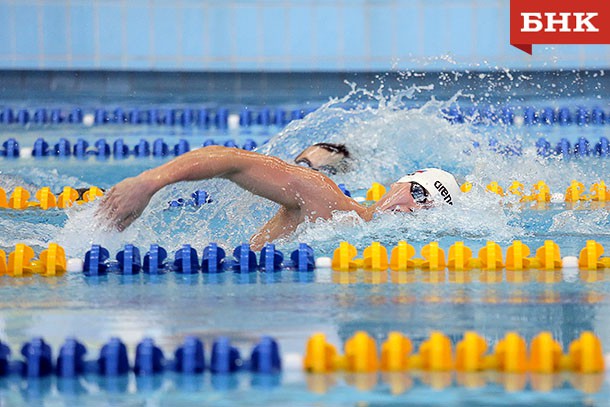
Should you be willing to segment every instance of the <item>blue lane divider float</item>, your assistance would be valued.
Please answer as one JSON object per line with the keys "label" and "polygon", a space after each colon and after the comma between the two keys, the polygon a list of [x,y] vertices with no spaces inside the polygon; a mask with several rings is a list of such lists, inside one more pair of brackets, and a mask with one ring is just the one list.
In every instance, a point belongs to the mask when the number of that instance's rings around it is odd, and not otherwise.
{"label": "blue lane divider float", "polygon": [[260,256],[260,260],[259,264],[262,271],[271,272],[281,271],[282,267],[283,258],[283,254],[275,249],[275,244],[267,244],[261,251]]}
{"label": "blue lane divider float", "polygon": [[163,273],[166,269],[165,265],[165,261],[167,257],[167,251],[162,247],[156,244],[151,244],[149,251],[145,254],[142,268],[145,273],[152,274],[158,274]]}
{"label": "blue lane divider float", "polygon": [[215,124],[218,129],[227,129],[228,127],[229,110],[225,108],[220,108],[216,110],[215,120]]}
{"label": "blue lane divider float", "polygon": [[204,345],[202,341],[197,338],[192,336],[189,336],[185,338],[183,345],[176,349],[174,356],[174,361],[173,370],[180,373],[189,374],[198,374],[204,372],[205,368],[205,362]]}
{"label": "blue lane divider float", "polygon": [[48,122],[48,118],[47,111],[45,108],[39,108],[34,111],[33,117],[32,115],[33,123],[35,124],[42,125],[40,124],[45,124]]}
{"label": "blue lane divider float", "polygon": [[544,157],[548,157],[552,154],[550,141],[549,143],[545,138],[541,138],[537,140],[536,145],[536,150],[538,155]]}
{"label": "blue lane divider float", "polygon": [[258,146],[258,145],[255,140],[250,139],[246,139],[242,147],[242,149],[246,150],[251,151],[257,148]]}
{"label": "blue lane divider float", "polygon": [[103,376],[112,377],[120,376],[128,373],[130,369],[126,345],[118,338],[111,338],[109,342],[103,345],[97,363],[97,373]]}
{"label": "blue lane divider float", "polygon": [[[519,108],[509,106],[501,107],[489,106],[460,108],[456,104],[442,110],[443,115],[449,122],[454,124],[458,123],[487,124],[501,124],[510,125],[521,123],[528,126],[539,125],[556,125],[565,126],[574,124],[580,126],[593,125],[598,126],[606,124],[607,120],[607,115],[601,107],[594,107],[590,109],[580,106],[573,109],[566,107],[557,108],[551,107],[544,107],[540,109],[530,106]],[[519,122],[515,119],[519,117]]]}
{"label": "blue lane divider float", "polygon": [[203,250],[202,261],[202,272],[211,274],[223,272],[224,260],[226,257],[226,253],[223,248],[218,247],[216,243],[211,243]]}
{"label": "blue lane divider float", "polygon": [[602,137],[594,144],[590,142],[587,138],[581,137],[573,144],[568,139],[562,138],[554,147],[549,141],[544,138],[539,138],[536,142],[536,146],[537,154],[544,157],[555,155],[567,157],[581,157],[596,156],[605,158],[610,157],[610,144],[608,138]]}
{"label": "blue lane divider float", "polygon": [[3,124],[13,124],[14,122],[14,114],[12,109],[10,108],[3,108],[0,112],[0,123]]}
{"label": "blue lane divider float", "polygon": [[137,274],[141,269],[140,252],[138,248],[130,244],[125,246],[124,250],[117,252],[116,259],[118,263],[118,267],[121,273],[127,275]]}
{"label": "blue lane divider float", "polygon": [[154,375],[160,373],[164,370],[164,355],[160,348],[156,346],[151,338],[146,338],[136,346],[136,352],[135,361],[133,370],[136,375]]}
{"label": "blue lane divider float", "polygon": [[113,157],[118,159],[119,158],[125,158],[129,156],[129,147],[125,144],[123,139],[118,139],[114,141],[113,146]]}
{"label": "blue lane divider float", "polygon": [[[91,149],[86,139],[78,138],[73,147],[68,139],[62,138],[51,148],[49,143],[43,138],[38,138],[34,143],[31,155],[38,158],[54,156],[61,158],[65,158],[73,156],[80,159],[86,159],[90,156],[105,159],[111,156],[116,159],[123,159],[132,155],[137,158],[146,158],[152,156],[156,158],[165,157],[171,155],[181,155],[191,150],[188,141],[184,139],[180,140],[172,149],[161,139],[157,139],[151,144],[143,138],[132,149],[122,138],[114,141],[112,146],[104,139],[98,139]],[[608,157],[608,141],[607,137],[602,137],[596,142],[580,136],[573,144],[567,138],[563,138],[553,146],[546,138],[539,138],[535,144],[538,155],[546,157],[553,155],[577,157],[597,156]],[[523,146],[519,144],[511,145],[501,145],[494,137],[488,139],[488,148],[503,155],[521,155]],[[2,143],[0,150],[0,156],[12,158],[20,157],[20,146],[17,140],[10,138]],[[241,147],[233,140],[229,140],[224,143],[225,146],[251,150],[259,146],[253,139],[246,139]],[[203,142],[202,146],[218,145],[213,139],[208,139]],[[183,206],[187,200],[172,202],[171,207]],[[349,197],[350,193],[342,183],[338,187]],[[480,143],[474,142],[472,147],[481,148]]]}
{"label": "blue lane divider float", "polygon": [[168,202],[168,208],[189,207],[197,207],[213,202],[213,201],[207,192],[203,190],[195,190],[191,195],[191,199],[177,198],[172,200]]}
{"label": "blue lane divider float", "polygon": [[16,123],[22,125],[27,125],[30,120],[30,114],[28,110],[24,109],[20,109],[17,113],[16,118]]}
{"label": "blue lane divider float", "polygon": [[241,370],[270,375],[276,375],[282,372],[282,362],[278,342],[273,338],[265,335],[253,348],[249,360],[243,359],[238,349],[232,345],[228,337],[218,337],[212,344],[209,364],[205,355],[205,344],[198,337],[188,336],[174,352],[174,359],[167,360],[162,350],[157,346],[152,338],[144,338],[136,347],[133,365],[130,363],[127,346],[119,338],[113,337],[101,347],[98,358],[87,360],[88,348],[75,338],[67,338],[58,353],[57,359],[54,359],[52,349],[40,336],[22,345],[21,352],[22,360],[11,360],[11,349],[0,341],[0,377],[20,376],[29,380],[35,380],[53,375],[65,379],[74,379],[85,374],[95,374],[106,378],[120,377],[132,372],[139,376],[151,376],[170,371],[187,375],[202,374],[207,370],[214,374],[231,374]]}
{"label": "blue lane divider float", "polygon": [[66,139],[62,138],[54,146],[53,152],[55,156],[60,157],[69,157],[71,154],[71,146],[70,142]]}
{"label": "blue lane divider float", "polygon": [[134,125],[138,125],[143,123],[140,110],[138,108],[134,108],[127,113],[127,123]]}
{"label": "blue lane divider float", "polygon": [[[204,107],[171,107],[143,109],[137,107],[125,108],[119,106],[110,111],[105,108],[87,109],[80,107],[70,109],[48,108],[38,108],[31,111],[25,108],[14,109],[10,107],[0,108],[0,125],[27,125],[31,123],[37,125],[70,123],[68,124],[83,124],[85,115],[92,116],[92,124],[99,126],[116,124],[166,126],[198,127],[206,128],[212,125],[219,129],[227,129],[229,125],[229,116],[233,114],[238,115],[240,127],[247,128],[255,125],[283,127],[291,121],[301,119],[314,110],[309,108],[286,109],[278,106],[273,110],[266,107],[258,108],[244,107],[233,113],[225,107],[219,107],[215,109]],[[528,125],[557,125],[564,126],[574,124],[579,126],[590,125],[605,125],[608,116],[602,107],[596,106],[590,108],[579,106],[573,108],[544,106],[540,108],[529,106],[522,107],[508,106],[479,106],[462,108],[453,105],[443,110],[444,117],[452,123],[499,124],[511,125],[517,123],[516,117],[522,118],[519,122]]]}
{"label": "blue lane divider float", "polygon": [[106,141],[105,139],[99,139],[94,143],[95,149],[89,153],[99,157],[109,157],[111,152],[110,146],[109,145]]}
{"label": "blue lane divider float", "polygon": [[175,257],[173,265],[173,270],[178,273],[187,274],[193,274],[199,272],[199,263],[198,259],[197,250],[186,244],[180,249],[175,252]]}
{"label": "blue lane divider float", "polygon": [[50,119],[51,123],[55,124],[59,124],[64,122],[64,116],[61,110],[62,109],[53,108],[55,109],[51,109],[50,114]]}
{"label": "blue lane divider float", "polygon": [[53,369],[52,352],[50,346],[41,338],[35,338],[22,346],[21,353],[24,358],[21,370],[23,376],[30,378],[39,378],[48,376],[53,373]]}
{"label": "blue lane divider float", "polygon": [[108,270],[109,251],[99,245],[93,245],[91,249],[86,252],[84,261],[83,266],[83,270],[85,275],[94,276],[98,276],[106,274]]}
{"label": "blue lane divider float", "polygon": [[1,342],[0,343],[0,377],[1,377],[5,376],[8,372],[8,361],[10,354],[10,348]]}
{"label": "blue lane divider float", "polygon": [[261,109],[257,117],[256,122],[258,125],[265,126],[269,126],[273,124],[272,113],[271,115],[271,110],[267,108],[262,108],[264,109]]}
{"label": "blue lane divider float", "polygon": [[[91,148],[89,142],[82,138],[77,139],[73,146],[67,138],[62,138],[50,148],[51,144],[43,138],[39,138],[34,141],[31,153],[33,157],[48,157],[52,156],[65,158],[72,156],[83,159],[93,156],[100,158],[107,158],[111,156],[116,159],[123,159],[132,156],[139,158],[155,157],[160,158],[172,155],[179,156],[191,150],[189,143],[186,139],[179,140],[171,150],[167,143],[161,138],[154,140],[152,144],[143,138],[131,148],[122,138],[117,139],[110,145],[104,138],[96,140]],[[0,156],[16,158],[20,156],[20,147],[18,141],[12,137],[3,142],[0,151]],[[251,151],[260,146],[255,140],[247,138],[241,146],[233,139],[225,141],[224,146],[239,148]],[[201,146],[218,145],[213,139],[206,139]]]}
{"label": "blue lane divider float", "polygon": [[111,272],[126,275],[133,275],[142,271],[148,274],[159,274],[171,271],[182,274],[196,274],[200,271],[209,274],[222,273],[229,270],[239,273],[250,273],[258,271],[273,273],[288,269],[300,272],[312,272],[315,267],[314,251],[310,246],[304,243],[300,243],[297,249],[292,252],[289,260],[285,260],[282,252],[276,249],[275,244],[268,244],[260,251],[260,261],[247,243],[238,246],[233,250],[233,259],[227,259],[225,250],[214,243],[210,243],[203,251],[201,263],[196,249],[189,244],[185,244],[175,252],[173,261],[168,265],[166,249],[156,244],[151,245],[141,261],[139,248],[130,244],[125,245],[124,249],[117,253],[114,261],[110,259],[109,251],[100,245],[92,245],[91,249],[86,252],[83,264],[83,273],[88,276],[101,276]]}
{"label": "blue lane divider float", "polygon": [[185,127],[189,127],[193,125],[195,121],[194,120],[195,116],[193,110],[189,108],[185,108],[179,115],[179,122],[181,126]]}
{"label": "blue lane divider float", "polygon": [[346,188],[345,184],[341,183],[337,185],[339,188],[346,196],[351,197],[351,192]]}
{"label": "blue lane divider float", "polygon": [[[136,107],[127,109],[120,107],[109,110],[105,108],[87,109],[77,107],[67,110],[56,108],[38,108],[31,111],[25,108],[15,109],[5,107],[0,110],[0,125],[7,125],[18,124],[24,126],[30,124],[40,125],[65,123],[72,124],[84,124],[85,115],[90,115],[95,126],[127,124],[132,125],[173,126],[191,127],[195,126],[205,128],[213,125],[219,129],[228,129],[230,115],[235,113],[224,107],[213,109],[204,107],[160,108],[143,109]],[[284,108],[277,108],[274,113],[268,108],[253,109],[245,107],[238,112],[240,127],[249,127],[254,125],[267,126],[284,126],[292,120],[303,118],[306,114],[310,113],[310,109],[293,109],[289,116]]]}
{"label": "blue lane divider float", "polygon": [[67,338],[65,342],[60,349],[55,370],[57,376],[63,378],[74,378],[84,373],[85,371],[85,356],[87,351],[84,345],[74,338]]}
{"label": "blue lane divider float", "polygon": [[263,337],[260,341],[254,348],[251,355],[250,366],[251,371],[258,373],[269,374],[276,374],[281,372],[281,361],[279,353],[279,348],[277,343],[272,337]]}
{"label": "blue lane divider float", "polygon": [[232,346],[229,337],[219,337],[213,344],[211,353],[210,364],[210,372],[218,374],[229,374],[238,371],[242,363],[241,355],[238,349]]}
{"label": "blue lane divider float", "polygon": [[10,158],[16,158],[20,156],[20,154],[19,143],[13,138],[9,138],[9,139],[5,141],[2,143],[2,147],[0,150],[0,156],[2,156]]}
{"label": "blue lane divider float", "polygon": [[83,122],[83,112],[81,108],[73,108],[68,117],[68,122],[72,124],[78,124]]}
{"label": "blue lane divider float", "polygon": [[211,122],[211,116],[208,108],[200,108],[195,116],[196,120],[195,119],[196,123],[199,127],[208,128]]}
{"label": "blue lane divider float", "polygon": [[255,272],[258,268],[258,264],[255,253],[250,249],[250,244],[244,243],[234,249],[233,254],[234,259],[232,268],[235,272],[242,273],[248,273]]}
{"label": "blue lane divider float", "polygon": [[162,140],[164,139],[157,139],[153,142],[152,153],[154,157],[164,157],[169,155],[169,148],[167,144]]}
{"label": "blue lane divider float", "polygon": [[608,157],[610,154],[610,144],[608,139],[604,137],[601,137],[598,143],[596,143],[595,148],[595,154],[604,157]]}
{"label": "blue lane divider float", "polygon": [[179,156],[184,154],[190,151],[190,146],[187,140],[183,139],[181,139],[174,147],[173,151],[175,156]]}
{"label": "blue lane divider float", "polygon": [[85,140],[81,138],[76,141],[73,148],[73,154],[74,156],[79,158],[83,158],[87,156],[87,150],[89,146],[88,142]]}
{"label": "blue lane divider float", "polygon": [[40,138],[38,138],[34,143],[32,151],[32,156],[37,157],[45,157],[49,155],[49,145],[44,139]]}
{"label": "blue lane divider float", "polygon": [[141,158],[150,156],[151,153],[150,146],[149,142],[144,139],[141,139],[138,144],[135,145],[133,151],[133,156]]}
{"label": "blue lane divider float", "polygon": [[314,252],[312,248],[308,245],[304,243],[299,243],[299,248],[291,253],[291,259],[294,265],[299,272],[306,272],[313,271],[315,267],[315,263]]}
{"label": "blue lane divider float", "polygon": [[252,111],[246,107],[241,110],[239,123],[241,127],[250,127],[253,123]]}
{"label": "blue lane divider float", "polygon": [[576,156],[581,156],[579,157],[588,156],[592,153],[591,152],[589,146],[589,141],[583,137],[580,137],[574,147],[573,154]]}

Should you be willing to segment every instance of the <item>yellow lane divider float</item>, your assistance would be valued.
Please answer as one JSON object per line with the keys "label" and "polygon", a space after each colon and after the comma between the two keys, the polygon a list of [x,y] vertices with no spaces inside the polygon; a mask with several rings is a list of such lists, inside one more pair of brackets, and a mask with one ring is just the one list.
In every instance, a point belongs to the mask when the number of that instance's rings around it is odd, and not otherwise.
{"label": "yellow lane divider float", "polygon": [[[547,203],[551,201],[551,191],[547,184],[543,181],[539,181],[532,186],[530,195],[525,192],[525,186],[521,183],[517,181],[513,181],[508,188],[506,194],[499,183],[494,181],[490,183],[486,186],[486,190],[501,196],[511,195],[515,195],[519,196],[521,202],[530,202]],[[573,179],[563,195],[563,200],[568,203],[575,203],[581,201],[606,202],[610,201],[610,190],[603,180],[591,185],[588,194],[584,184]],[[473,188],[470,183],[467,187],[462,186],[462,192],[468,192]]]}
{"label": "yellow lane divider float", "polygon": [[35,194],[36,201],[30,201],[30,192],[19,185],[13,190],[8,199],[5,191],[0,187],[0,208],[4,208],[22,210],[29,208],[39,208],[45,210],[56,208],[64,209],[70,207],[75,204],[82,204],[87,202],[91,202],[99,197],[103,196],[103,191],[99,188],[94,186],[85,191],[81,196],[76,189],[69,187],[64,187],[61,193],[56,196],[52,193],[49,187],[44,187],[38,190]]}
{"label": "yellow lane divider float", "polygon": [[386,189],[382,184],[375,182],[374,182],[369,190],[367,191],[366,198],[367,201],[376,201],[380,200],[382,196],[386,193]]}
{"label": "yellow lane divider float", "polygon": [[[341,242],[339,246],[334,252],[331,263],[332,269],[336,271],[347,272],[363,269],[370,271],[384,271],[389,268],[393,271],[408,271],[416,268],[431,271],[442,271],[446,268],[452,271],[467,271],[473,269],[480,269],[486,271],[499,271],[503,269],[514,271],[533,269],[546,270],[559,270],[564,266],[559,246],[553,240],[546,240],[543,245],[536,250],[534,256],[530,258],[531,250],[527,245],[520,241],[515,241],[506,249],[506,256],[504,260],[502,249],[499,244],[489,241],[478,252],[478,257],[474,257],[471,249],[459,241],[450,246],[447,258],[444,251],[436,241],[426,244],[421,250],[421,258],[414,258],[416,252],[413,246],[404,241],[400,241],[391,251],[388,262],[388,250],[378,242],[374,242],[364,250],[362,258],[357,258],[358,252],[356,248],[347,242]],[[596,270],[610,267],[610,257],[602,257],[604,249],[601,244],[593,240],[589,240],[581,251],[578,260],[578,267],[587,270]]]}
{"label": "yellow lane divider float", "polygon": [[34,259],[35,255],[34,250],[30,247],[22,243],[15,245],[15,250],[9,254],[7,259],[6,253],[0,249],[0,276],[5,275],[13,277],[21,277],[30,275],[34,273],[49,277],[58,276],[66,272],[67,266],[67,262],[65,252],[63,248],[55,243],[50,243],[47,249],[41,252],[38,260]]}
{"label": "yellow lane divider float", "polygon": [[[547,203],[551,201],[552,194],[548,185],[543,181],[536,182],[531,188],[530,194],[526,193],[526,187],[520,182],[516,181],[512,181],[505,190],[496,180],[486,185],[485,190],[496,194],[500,196],[515,195],[519,196],[521,202],[528,202]],[[576,180],[572,180],[570,184],[562,195],[565,202],[572,203],[581,201],[606,202],[610,201],[610,188],[608,188],[603,180],[592,184],[589,189],[590,193],[586,193],[587,190],[584,184]],[[367,192],[366,196],[366,200],[371,201],[377,201],[386,193],[386,189],[382,184],[375,182]],[[471,192],[473,185],[471,182],[465,182],[459,187],[463,193]]]}
{"label": "yellow lane divider float", "polygon": [[552,336],[550,332],[542,332],[533,338],[528,349],[525,339],[515,332],[510,332],[497,342],[492,353],[488,351],[489,347],[485,338],[475,332],[470,331],[465,333],[462,340],[453,348],[450,339],[442,333],[435,331],[420,345],[418,353],[413,353],[414,348],[411,339],[399,332],[390,332],[382,345],[380,355],[375,340],[366,332],[360,331],[345,342],[344,354],[340,355],[334,346],[327,342],[324,334],[316,333],[309,338],[303,360],[303,369],[309,373],[329,373],[340,371],[355,373],[370,373],[379,371],[392,372],[405,372],[410,370],[427,371],[451,371],[466,372],[497,371],[507,373],[543,373],[547,374],[565,371],[587,374],[600,373],[605,370],[605,365],[601,342],[597,336],[588,331],[583,332],[580,337],[570,343],[567,354],[563,353],[561,345]]}

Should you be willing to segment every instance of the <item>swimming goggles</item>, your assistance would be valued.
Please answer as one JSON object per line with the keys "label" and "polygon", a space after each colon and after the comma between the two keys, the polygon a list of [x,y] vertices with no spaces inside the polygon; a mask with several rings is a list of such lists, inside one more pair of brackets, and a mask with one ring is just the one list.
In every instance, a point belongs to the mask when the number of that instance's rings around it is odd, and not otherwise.
{"label": "swimming goggles", "polygon": [[412,181],[411,183],[410,192],[413,199],[415,203],[422,205],[429,203],[429,194],[427,190],[423,186],[418,183]]}
{"label": "swimming goggles", "polygon": [[337,169],[333,166],[329,165],[323,165],[317,168],[313,166],[310,160],[306,158],[300,158],[294,162],[297,163],[295,164],[317,171],[322,171],[327,173],[331,175],[335,175],[337,173]]}
{"label": "swimming goggles", "polygon": [[307,158],[303,157],[304,158],[298,158],[295,162],[295,164],[299,165],[316,170],[317,170],[317,168],[313,168],[312,165],[311,161]]}

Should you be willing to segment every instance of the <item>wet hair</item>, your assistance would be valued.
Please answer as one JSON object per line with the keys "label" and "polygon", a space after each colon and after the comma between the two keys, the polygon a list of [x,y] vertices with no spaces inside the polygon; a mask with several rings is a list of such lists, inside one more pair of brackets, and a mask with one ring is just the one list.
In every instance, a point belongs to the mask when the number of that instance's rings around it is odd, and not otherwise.
{"label": "wet hair", "polygon": [[339,144],[320,142],[321,143],[316,143],[313,145],[324,149],[329,152],[342,155],[346,158],[350,158],[350,154],[348,149],[347,148],[344,144]]}

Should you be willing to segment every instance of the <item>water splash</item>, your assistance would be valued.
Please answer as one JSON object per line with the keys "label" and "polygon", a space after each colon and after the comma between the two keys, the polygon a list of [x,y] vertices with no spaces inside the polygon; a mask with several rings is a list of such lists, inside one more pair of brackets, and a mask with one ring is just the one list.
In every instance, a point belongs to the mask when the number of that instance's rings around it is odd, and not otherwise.
{"label": "water splash", "polygon": [[[301,120],[292,123],[259,150],[263,153],[278,156],[290,162],[302,149],[316,142],[340,142],[346,144],[355,158],[350,173],[337,175],[335,181],[344,183],[351,189],[367,188],[374,181],[388,184],[416,168],[441,167],[455,172],[463,178],[476,175],[477,163],[491,159],[498,160],[497,154],[485,151],[472,152],[473,142],[482,143],[486,136],[474,131],[471,125],[452,125],[443,117],[442,110],[462,96],[458,94],[448,101],[437,101],[433,97],[419,109],[406,109],[410,99],[414,94],[433,91],[433,87],[413,87],[397,90],[387,90],[381,85],[373,91],[349,83],[350,90],[345,97],[330,100],[319,109]],[[295,235],[281,242],[288,244],[297,240],[327,247],[348,236],[351,241],[369,242],[377,237],[388,242],[408,238],[417,240],[464,236],[483,239],[508,240],[522,232],[520,228],[509,225],[512,214],[506,214],[493,197],[483,194],[472,194],[459,211],[452,208],[442,208],[413,215],[381,215],[369,224],[355,219],[348,214],[338,214],[331,220],[304,224]],[[174,195],[175,190],[171,188],[158,194],[135,227],[143,232],[138,238],[148,242],[151,238],[151,231],[171,230],[171,236],[162,236],[177,245],[186,242],[203,246],[212,240],[231,247],[243,242],[271,217],[277,207],[224,181],[214,180],[177,188],[206,188],[215,199],[215,203],[200,210],[195,214],[183,211],[165,216],[156,210]]]}
{"label": "water splash", "polygon": [[[499,206],[497,197],[481,191],[488,182],[519,180],[528,186],[541,179],[549,182],[552,190],[562,190],[574,177],[587,184],[602,179],[608,171],[606,162],[591,160],[575,161],[538,158],[530,133],[525,128],[497,126],[489,128],[476,126],[467,119],[464,124],[450,124],[443,113],[452,105],[470,106],[486,99],[486,94],[476,97],[468,86],[442,102],[434,96],[455,85],[462,77],[478,75],[480,82],[489,82],[490,94],[511,93],[519,86],[532,85],[529,77],[500,71],[504,88],[499,89],[492,76],[466,72],[441,75],[440,80],[427,82],[413,73],[400,73],[392,86],[387,85],[383,77],[369,87],[348,83],[348,93],[343,97],[333,98],[303,119],[293,121],[258,151],[291,161],[303,149],[316,142],[346,143],[354,159],[351,172],[334,176],[336,182],[345,183],[350,190],[366,189],[374,181],[389,184],[405,174],[419,168],[440,167],[455,173],[459,179],[473,182],[477,188],[452,208],[448,207],[407,215],[383,214],[367,224],[347,214],[336,214],[332,220],[303,224],[295,235],[279,243],[290,244],[298,240],[328,249],[344,238],[362,246],[373,240],[392,242],[405,239],[424,241],[440,239],[462,239],[507,241],[528,234],[519,222],[522,213]],[[136,242],[141,247],[157,242],[171,249],[187,242],[199,248],[213,241],[230,248],[248,239],[277,210],[277,206],[221,180],[174,184],[157,193],[140,218],[124,233],[104,231],[94,219],[96,205],[68,210],[65,226],[46,225],[30,235],[21,233],[7,234],[0,246],[10,246],[21,239],[43,246],[54,239],[65,246],[71,255],[82,255],[94,241],[115,250],[126,243]],[[196,189],[206,189],[215,201],[198,209],[186,208],[167,210],[167,201]],[[78,179],[39,169],[31,175],[17,171],[19,181],[29,182],[33,190],[36,185],[74,185]],[[22,225],[2,218],[0,227],[17,232]],[[521,156],[505,153],[521,148]],[[491,139],[495,140],[495,148],[487,148]]]}

